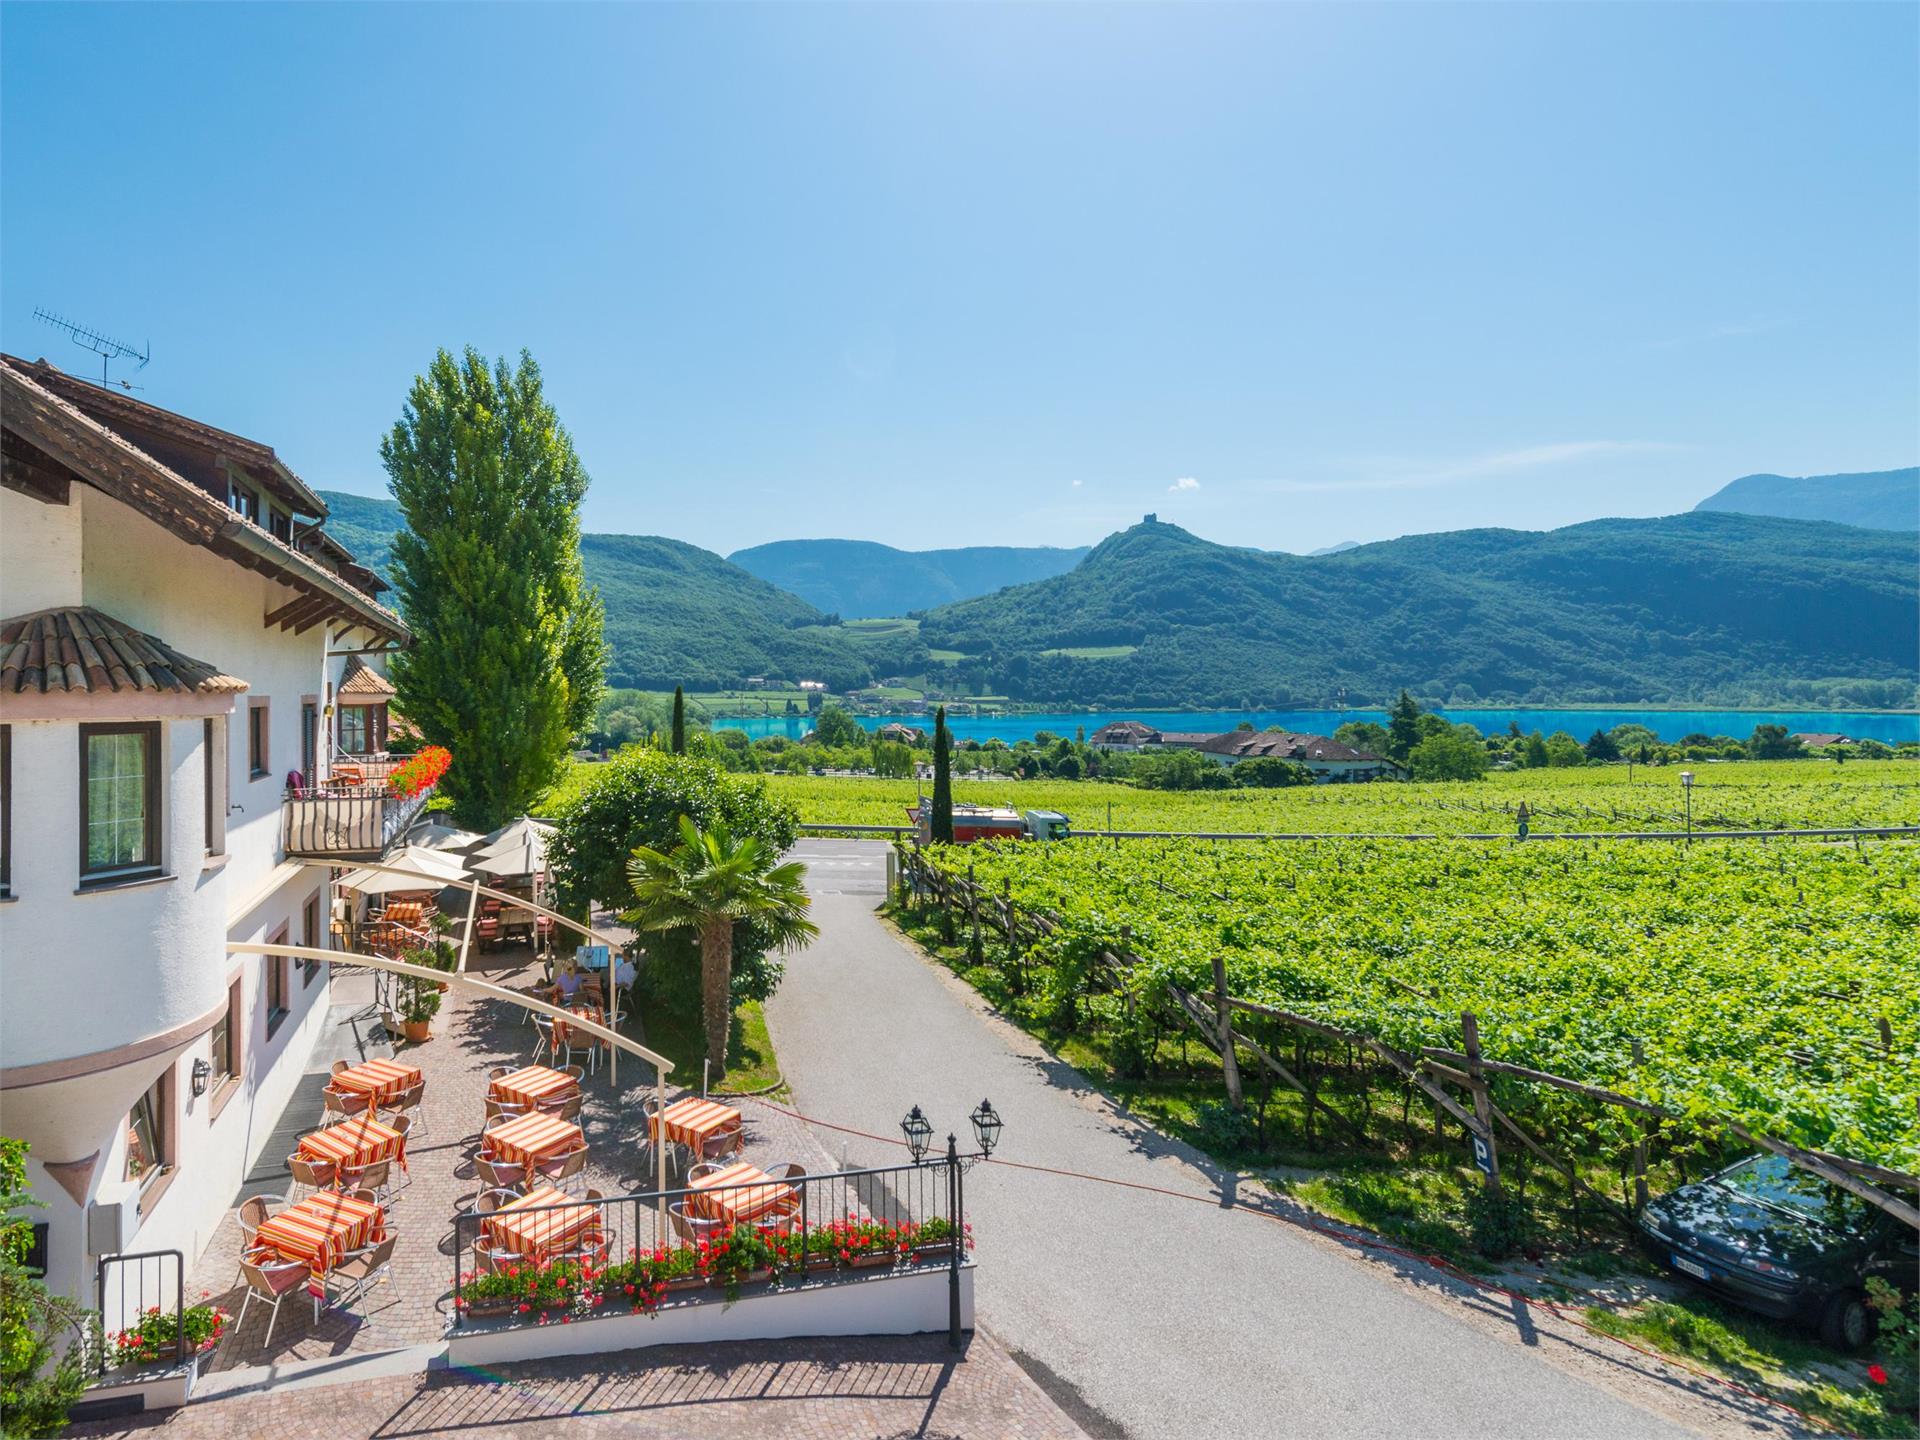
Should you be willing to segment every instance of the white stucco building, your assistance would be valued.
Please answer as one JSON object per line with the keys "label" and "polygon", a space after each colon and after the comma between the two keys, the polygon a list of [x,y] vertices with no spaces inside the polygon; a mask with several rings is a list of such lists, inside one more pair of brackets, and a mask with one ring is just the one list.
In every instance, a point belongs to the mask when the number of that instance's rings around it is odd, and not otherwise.
{"label": "white stucco building", "polygon": [[322,530],[327,507],[266,447],[34,363],[0,357],[0,1065],[0,1133],[26,1139],[51,1285],[91,1300],[95,1259],[107,1253],[181,1249],[190,1268],[228,1208],[301,1074],[327,1014],[328,967],[225,952],[230,939],[326,945],[328,872],[288,856],[349,859],[377,852],[405,815],[384,815],[384,787],[339,802],[306,790],[328,774],[339,737],[339,685],[364,657],[408,639],[401,620],[372,597],[383,586]]}

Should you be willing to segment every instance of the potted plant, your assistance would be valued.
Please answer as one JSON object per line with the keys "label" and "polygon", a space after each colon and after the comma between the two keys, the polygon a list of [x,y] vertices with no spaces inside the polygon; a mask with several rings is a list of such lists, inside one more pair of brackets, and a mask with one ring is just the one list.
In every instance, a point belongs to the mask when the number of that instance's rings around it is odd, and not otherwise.
{"label": "potted plant", "polygon": [[114,1368],[139,1369],[152,1365],[175,1363],[177,1335],[182,1341],[185,1358],[194,1359],[216,1347],[232,1317],[215,1305],[197,1305],[184,1308],[176,1318],[175,1313],[155,1305],[142,1314],[135,1324],[112,1337],[111,1363]]}
{"label": "potted plant", "polygon": [[[947,1261],[952,1253],[953,1229],[951,1221],[944,1217],[937,1216],[904,1228],[901,1247],[917,1261]],[[965,1224],[962,1231],[964,1249],[970,1251],[974,1246],[970,1224]]]}
{"label": "potted plant", "polygon": [[431,1038],[431,1020],[441,1007],[442,999],[438,989],[429,983],[412,982],[402,1003],[401,1016],[405,1037],[410,1043],[424,1043]]}
{"label": "potted plant", "polygon": [[737,1223],[730,1232],[717,1238],[698,1242],[699,1266],[711,1284],[722,1287],[729,1305],[738,1298],[742,1285],[762,1281],[770,1278],[780,1259],[769,1239],[755,1226]]}

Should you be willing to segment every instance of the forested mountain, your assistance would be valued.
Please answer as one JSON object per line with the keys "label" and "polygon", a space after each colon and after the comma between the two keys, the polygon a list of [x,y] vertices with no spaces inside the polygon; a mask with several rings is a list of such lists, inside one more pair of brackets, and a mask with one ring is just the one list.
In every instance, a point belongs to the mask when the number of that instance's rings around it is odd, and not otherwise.
{"label": "forested mountain", "polygon": [[[606,611],[605,630],[611,653],[607,681],[617,687],[711,689],[732,687],[751,674],[820,679],[837,688],[850,688],[867,682],[880,658],[831,625],[816,608],[699,547],[660,537],[590,534],[582,536],[583,567],[588,581],[599,589]],[[400,513],[393,501],[322,491],[332,511],[327,527],[363,560],[384,572]]]}
{"label": "forested mountain", "polygon": [[1826,521],[1871,528],[1906,531],[1920,530],[1920,466],[1886,471],[1799,477],[1759,473],[1738,478],[1696,505],[1696,511],[1728,511],[1756,515]]}
{"label": "forested mountain", "polygon": [[971,656],[954,667],[966,679],[1013,696],[1109,705],[1264,705],[1327,700],[1345,686],[1349,702],[1381,701],[1403,685],[1429,697],[1537,702],[1811,700],[1912,704],[1920,642],[1915,538],[1830,524],[1700,512],[1654,520],[1603,520],[1543,533],[1485,529],[1409,537],[1310,558],[1213,545],[1171,524],[1143,523],[1104,541],[1070,574],[932,611],[920,627],[926,645]]}
{"label": "forested mountain", "polygon": [[984,547],[907,551],[872,542],[844,540],[796,540],[775,542],[734,552],[728,560],[761,578],[794,593],[824,611],[852,619],[901,616],[943,604],[985,595],[1004,587],[1048,578],[1068,571],[1088,553],[1088,547]]}

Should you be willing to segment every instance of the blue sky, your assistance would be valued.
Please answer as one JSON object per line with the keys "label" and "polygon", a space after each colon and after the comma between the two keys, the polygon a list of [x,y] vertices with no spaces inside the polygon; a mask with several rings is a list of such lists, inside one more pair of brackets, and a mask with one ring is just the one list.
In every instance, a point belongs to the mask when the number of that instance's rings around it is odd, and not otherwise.
{"label": "blue sky", "polygon": [[142,397],[267,441],[313,485],[380,493],[378,441],[435,346],[533,351],[594,479],[588,528],[670,534],[723,552],[772,539],[833,534],[905,545],[1090,542],[1151,510],[1218,540],[1287,550],[1482,524],[1545,528],[1606,514],[1668,514],[1751,470],[1810,473],[1912,464],[1920,450],[1920,9],[1910,5],[770,6],[13,6],[0,11],[0,346],[86,372],[92,358],[31,318],[42,304],[154,346]]}

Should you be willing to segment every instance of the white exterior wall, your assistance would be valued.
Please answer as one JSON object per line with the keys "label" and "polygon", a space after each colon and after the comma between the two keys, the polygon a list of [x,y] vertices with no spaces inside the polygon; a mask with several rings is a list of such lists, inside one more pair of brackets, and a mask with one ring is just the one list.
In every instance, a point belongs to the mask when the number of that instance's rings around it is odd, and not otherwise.
{"label": "white exterior wall", "polygon": [[[181,1249],[190,1268],[224,1216],[325,1026],[329,976],[324,966],[309,984],[290,963],[287,1017],[268,1039],[263,958],[225,954],[228,939],[260,939],[286,924],[292,939],[303,942],[302,902],[326,887],[326,871],[285,867],[279,850],[283,776],[300,765],[301,700],[323,692],[329,625],[297,634],[261,623],[290,594],[265,576],[187,543],[116,500],[76,483],[67,506],[46,505],[10,490],[0,496],[0,617],[64,605],[89,604],[251,684],[239,697],[122,696],[113,718],[154,719],[161,725],[161,880],[79,893],[79,727],[97,697],[49,697],[31,713],[0,698],[0,719],[13,730],[13,899],[0,904],[0,1062],[10,1072],[139,1046],[219,1011],[235,978],[241,981],[240,1083],[193,1097],[192,1062],[211,1058],[211,1035],[202,1029],[162,1051],[75,1079],[0,1090],[0,1132],[34,1139],[28,1178],[50,1227],[50,1281],[91,1301],[92,1270],[85,1211],[39,1162],[78,1161],[99,1150],[86,1193],[97,1202],[125,1191],[126,1111],[156,1078],[171,1070],[170,1177],[150,1199],[122,1250]],[[217,711],[215,724],[228,723],[225,855],[209,856],[205,847],[204,718]],[[269,774],[249,776],[246,702],[261,698],[270,704]]]}

